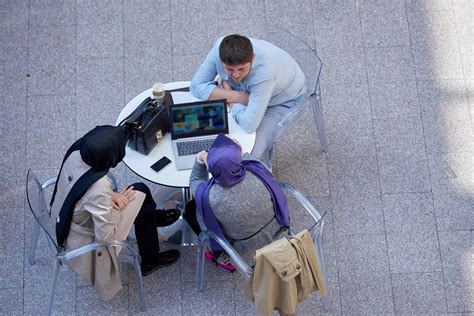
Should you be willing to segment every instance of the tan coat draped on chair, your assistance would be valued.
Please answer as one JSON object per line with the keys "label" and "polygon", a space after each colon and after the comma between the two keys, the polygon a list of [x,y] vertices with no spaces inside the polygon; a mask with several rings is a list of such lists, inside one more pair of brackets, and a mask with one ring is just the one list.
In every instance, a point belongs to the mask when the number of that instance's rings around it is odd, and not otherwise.
{"label": "tan coat draped on chair", "polygon": [[[104,176],[92,185],[76,204],[69,234],[66,245],[68,251],[75,249],[93,242],[109,242],[115,239],[120,241],[125,239],[143,202],[145,194],[136,191],[136,200],[131,203],[121,212],[113,209],[112,198],[113,186],[108,177]],[[66,263],[69,267],[93,285],[99,295],[105,300],[111,299],[122,287],[117,257],[119,249],[110,247],[86,253]],[[90,167],[82,161],[79,151],[75,151],[69,157],[64,164],[61,174],[58,180],[57,194],[51,210],[52,219],[56,218],[65,199],[75,183]]]}
{"label": "tan coat draped on chair", "polygon": [[311,236],[306,229],[293,237],[280,239],[256,251],[256,263],[253,276],[248,283],[245,290],[245,296],[250,299],[255,301],[256,310],[259,315],[272,315],[272,312],[277,308],[282,315],[291,315],[296,313],[296,306],[305,299],[313,292],[319,290],[322,296],[326,296],[326,289],[319,259],[315,250]]}

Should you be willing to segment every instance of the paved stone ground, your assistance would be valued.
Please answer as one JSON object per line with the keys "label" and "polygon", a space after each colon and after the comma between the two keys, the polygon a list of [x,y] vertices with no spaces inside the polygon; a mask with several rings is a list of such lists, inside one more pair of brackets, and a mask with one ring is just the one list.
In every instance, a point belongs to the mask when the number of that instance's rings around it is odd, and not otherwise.
{"label": "paved stone ground", "polygon": [[[86,131],[98,124],[114,123],[119,112],[131,98],[157,81],[189,80],[217,36],[237,32],[256,37],[264,36],[265,23],[275,24],[291,31],[317,49],[325,64],[321,79],[324,113],[330,148],[327,154],[320,153],[317,133],[311,116],[307,116],[278,146],[276,172],[278,178],[296,184],[321,210],[329,209],[325,247],[335,314],[429,314],[474,313],[474,66],[474,0],[360,0],[334,1],[324,0],[274,1],[190,0],[0,0],[0,128],[1,132],[0,237],[0,314],[44,314],[52,269],[51,258],[42,239],[37,264],[31,267],[26,260],[33,220],[26,206],[24,185],[27,168],[32,168],[44,179],[56,174],[62,156],[69,145]],[[208,265],[204,292],[198,293],[193,284],[196,248],[182,248],[182,262],[144,279],[149,314],[189,315],[193,314],[246,315],[253,313],[252,306],[242,298],[243,278],[237,274],[228,275]],[[124,288],[113,301],[101,302],[91,288],[69,271],[61,271],[54,312],[58,314],[121,314],[137,312],[135,277],[124,268]],[[299,308],[299,315],[323,314],[320,300],[315,294]],[[122,183],[134,181],[135,176],[122,165],[117,172]]]}

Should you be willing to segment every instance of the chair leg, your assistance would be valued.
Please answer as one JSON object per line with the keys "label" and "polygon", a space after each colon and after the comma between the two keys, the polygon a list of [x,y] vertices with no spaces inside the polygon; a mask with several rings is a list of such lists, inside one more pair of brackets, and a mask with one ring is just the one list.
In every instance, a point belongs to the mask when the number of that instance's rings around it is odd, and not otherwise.
{"label": "chair leg", "polygon": [[316,101],[313,106],[313,110],[315,121],[319,136],[321,145],[321,149],[323,152],[327,152],[328,144],[327,138],[325,133],[325,129],[324,125],[322,108],[321,103],[320,97],[318,96]]}
{"label": "chair leg", "polygon": [[316,248],[320,261],[322,273],[323,275],[324,283],[326,287],[326,295],[322,296],[323,306],[326,311],[330,311],[332,308],[332,299],[329,290],[325,262],[323,247],[322,236],[319,232],[316,237]]}
{"label": "chair leg", "polygon": [[206,258],[204,258],[207,241],[207,237],[203,237],[201,234],[199,237],[199,248],[197,264],[196,281],[197,290],[202,291],[203,287],[204,264],[205,259]]}
{"label": "chair leg", "polygon": [[52,310],[54,299],[57,283],[58,276],[59,272],[60,265],[60,261],[61,260],[57,259],[55,260],[55,264],[53,272],[53,276],[51,285],[51,289],[48,307],[48,315],[50,315],[52,314]]}
{"label": "chair leg", "polygon": [[139,298],[139,305],[140,311],[145,312],[146,310],[146,305],[144,297],[143,278],[141,273],[141,269],[139,260],[138,255],[134,255],[133,258],[133,263],[135,270],[136,274]]}
{"label": "chair leg", "polygon": [[29,264],[31,265],[35,264],[35,257],[38,240],[39,239],[40,225],[36,222],[33,229],[32,235],[30,248],[28,260],[29,260]]}

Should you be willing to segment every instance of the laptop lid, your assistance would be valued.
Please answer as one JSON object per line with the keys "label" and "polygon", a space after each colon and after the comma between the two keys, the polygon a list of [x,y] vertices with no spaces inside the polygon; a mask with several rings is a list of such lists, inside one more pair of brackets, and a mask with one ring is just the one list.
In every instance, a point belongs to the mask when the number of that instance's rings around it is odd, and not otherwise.
{"label": "laptop lid", "polygon": [[212,135],[216,135],[220,133],[228,134],[229,132],[227,112],[227,103],[225,99],[220,100],[212,100],[196,102],[176,104],[171,104],[171,136],[172,140],[184,138],[205,136]]}

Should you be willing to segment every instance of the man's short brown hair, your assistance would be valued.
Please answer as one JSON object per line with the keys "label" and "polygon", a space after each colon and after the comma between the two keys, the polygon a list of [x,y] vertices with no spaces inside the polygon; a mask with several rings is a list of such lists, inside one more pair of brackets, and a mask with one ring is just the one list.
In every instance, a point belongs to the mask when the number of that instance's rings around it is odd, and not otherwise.
{"label": "man's short brown hair", "polygon": [[225,37],[222,41],[219,47],[219,56],[222,62],[228,65],[233,66],[245,64],[251,62],[253,57],[253,49],[252,45],[250,41],[247,37],[236,34],[232,34]]}

